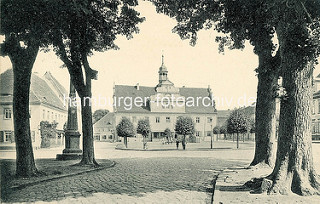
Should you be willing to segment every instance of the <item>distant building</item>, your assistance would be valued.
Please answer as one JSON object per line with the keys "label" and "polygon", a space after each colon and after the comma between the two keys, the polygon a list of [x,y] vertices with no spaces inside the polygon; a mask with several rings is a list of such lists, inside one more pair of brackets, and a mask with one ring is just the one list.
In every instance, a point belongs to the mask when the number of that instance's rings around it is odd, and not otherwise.
{"label": "distant building", "polygon": [[[40,148],[41,139],[39,130],[41,121],[55,122],[58,123],[57,128],[57,138],[61,144],[63,141],[63,127],[67,120],[67,109],[63,103],[63,95],[69,96],[68,94],[63,86],[52,76],[50,72],[46,72],[43,77],[39,77],[37,74],[33,73],[31,79],[30,99],[29,103],[30,113],[30,125],[33,147]],[[13,114],[12,110],[13,88],[13,70],[9,69],[0,75],[0,143],[14,143],[14,138]]]}
{"label": "distant building", "polygon": [[228,109],[230,110],[218,110],[217,113],[217,126],[221,127],[221,126],[225,125],[232,111],[233,110]]}
{"label": "distant building", "polygon": [[162,64],[158,71],[159,77],[159,83],[154,87],[140,86],[138,83],[136,86],[122,85],[114,85],[114,109],[116,126],[119,123],[122,117],[126,117],[130,119],[136,128],[138,120],[146,118],[149,119],[151,128],[150,140],[163,138],[165,129],[168,128],[173,132],[174,132],[176,120],[180,116],[190,116],[194,121],[196,130],[195,135],[200,141],[200,137],[211,136],[213,127],[217,125],[217,113],[211,91],[210,87],[206,88],[197,88],[175,87],[173,83],[168,78],[168,71],[164,63],[162,55]]}
{"label": "distant building", "polygon": [[314,80],[314,87],[313,102],[312,117],[312,139],[315,140],[320,140],[320,73]]}
{"label": "distant building", "polygon": [[111,142],[115,141],[115,126],[116,128],[115,119],[115,114],[110,112],[107,114],[99,120],[93,125],[94,135],[94,140],[97,141],[107,141]]}

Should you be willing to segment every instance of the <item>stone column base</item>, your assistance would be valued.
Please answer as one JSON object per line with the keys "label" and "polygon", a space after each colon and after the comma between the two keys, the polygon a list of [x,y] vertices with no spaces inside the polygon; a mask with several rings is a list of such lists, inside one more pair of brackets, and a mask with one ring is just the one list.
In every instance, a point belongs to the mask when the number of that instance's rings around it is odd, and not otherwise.
{"label": "stone column base", "polygon": [[65,153],[61,154],[57,154],[56,156],[56,160],[80,160],[82,158],[82,154],[70,153]]}
{"label": "stone column base", "polygon": [[77,131],[69,131],[67,130],[65,134],[65,149],[64,149],[62,154],[57,154],[56,157],[57,160],[77,160],[82,158],[82,151],[79,147],[80,139],[81,134]]}

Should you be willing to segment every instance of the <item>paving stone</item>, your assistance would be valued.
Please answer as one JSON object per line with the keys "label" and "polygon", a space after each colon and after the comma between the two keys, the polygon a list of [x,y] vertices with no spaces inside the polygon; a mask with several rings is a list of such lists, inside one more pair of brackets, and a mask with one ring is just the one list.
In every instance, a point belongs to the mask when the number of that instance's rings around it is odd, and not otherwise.
{"label": "paving stone", "polygon": [[[6,196],[5,202],[23,202],[46,201],[57,201],[61,202],[70,198],[70,202],[77,201],[87,203],[84,199],[94,199],[90,196],[97,194],[100,196],[94,198],[108,201],[115,200],[122,198],[124,203],[138,203],[151,201],[172,202],[170,201],[180,202],[184,200],[189,201],[203,201],[209,196],[205,186],[211,183],[211,181],[217,173],[216,169],[221,169],[235,162],[224,162],[202,158],[163,158],[148,158],[116,159],[117,165],[112,168],[86,173],[86,174],[63,178],[34,185],[12,192]],[[158,200],[149,194],[160,196]],[[143,199],[138,199],[144,193]],[[105,194],[105,196],[100,195],[99,193]],[[173,192],[180,192],[178,194]]]}

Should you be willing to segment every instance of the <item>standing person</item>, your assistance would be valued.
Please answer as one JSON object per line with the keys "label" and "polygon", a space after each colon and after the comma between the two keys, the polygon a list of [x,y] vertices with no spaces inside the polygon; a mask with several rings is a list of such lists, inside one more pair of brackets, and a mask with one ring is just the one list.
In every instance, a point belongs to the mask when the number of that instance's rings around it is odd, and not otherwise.
{"label": "standing person", "polygon": [[177,150],[179,147],[179,141],[178,136],[179,135],[175,134],[176,144]]}

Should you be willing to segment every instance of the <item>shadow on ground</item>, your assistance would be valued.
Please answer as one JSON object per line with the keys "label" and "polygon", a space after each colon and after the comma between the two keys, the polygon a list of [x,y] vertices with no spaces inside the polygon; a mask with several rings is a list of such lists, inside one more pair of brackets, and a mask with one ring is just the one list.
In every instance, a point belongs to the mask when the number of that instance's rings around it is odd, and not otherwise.
{"label": "shadow on ground", "polygon": [[237,192],[250,191],[251,189],[242,185],[238,185],[240,186],[219,186],[219,190],[222,191]]}

